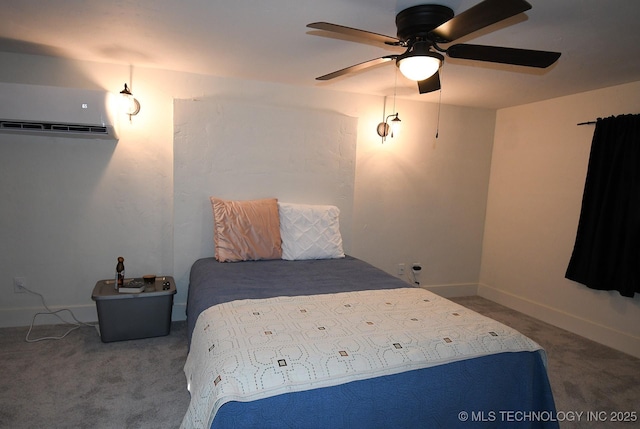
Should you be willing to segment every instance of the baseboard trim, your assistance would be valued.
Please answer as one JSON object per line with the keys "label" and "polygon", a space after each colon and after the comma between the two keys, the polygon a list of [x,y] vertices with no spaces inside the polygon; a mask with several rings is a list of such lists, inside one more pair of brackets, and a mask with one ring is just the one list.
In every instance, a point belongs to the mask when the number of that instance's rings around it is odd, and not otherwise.
{"label": "baseboard trim", "polygon": [[175,301],[172,310],[172,321],[181,321],[186,320],[186,303],[175,303]]}
{"label": "baseboard trim", "polygon": [[[28,326],[34,323],[34,325],[53,325],[64,323],[57,317],[50,314],[42,314],[35,316],[39,313],[47,313],[47,310],[40,305],[35,307],[25,307],[5,309],[0,309],[0,327],[17,327]],[[58,313],[61,318],[68,323],[76,323],[69,312],[70,311],[77,320],[87,323],[93,323],[97,321],[97,313],[95,305],[67,306],[53,306],[49,305],[50,310],[54,312],[67,309],[68,311]]]}
{"label": "baseboard trim", "polygon": [[[636,357],[640,359],[640,338],[628,334],[565,312],[489,286],[484,284],[466,283],[462,284],[428,285],[419,286],[442,297],[449,298],[477,295],[536,318],[540,320]],[[21,307],[23,308],[0,309],[0,327],[16,327],[29,326],[32,322],[35,314],[46,312],[43,307]],[[83,305],[79,306],[49,306],[52,311],[67,309],[71,311],[76,318],[82,322],[95,323],[98,319],[95,305]],[[186,303],[174,303],[172,310],[172,321],[182,321],[186,319]],[[57,317],[50,315],[38,315],[35,320],[35,325],[45,325],[62,323]],[[60,317],[69,322],[73,322],[73,318],[66,312],[62,312]]]}
{"label": "baseboard trim", "polygon": [[446,298],[450,298],[468,296],[474,296],[478,294],[478,283],[464,283],[462,284],[456,284],[434,285],[421,285],[420,287],[430,291],[438,295]]}
{"label": "baseboard trim", "polygon": [[[35,325],[49,325],[62,324],[63,322],[55,316],[47,314],[43,314],[36,317],[34,322],[34,316],[38,313],[44,313],[47,311],[41,306],[37,307],[26,307],[6,309],[0,309],[0,328],[5,327],[19,327],[30,326],[33,320]],[[88,305],[66,306],[48,306],[53,312],[65,309],[70,310],[75,318],[82,322],[89,323],[94,323],[98,321],[97,312],[95,304]],[[186,303],[174,303],[172,310],[172,321],[181,321],[186,319]],[[69,323],[75,323],[71,315],[67,311],[59,313],[63,320]]]}
{"label": "baseboard trim", "polygon": [[640,359],[640,338],[568,313],[489,286],[482,284],[478,284],[478,295],[480,296],[550,324],[633,356]]}

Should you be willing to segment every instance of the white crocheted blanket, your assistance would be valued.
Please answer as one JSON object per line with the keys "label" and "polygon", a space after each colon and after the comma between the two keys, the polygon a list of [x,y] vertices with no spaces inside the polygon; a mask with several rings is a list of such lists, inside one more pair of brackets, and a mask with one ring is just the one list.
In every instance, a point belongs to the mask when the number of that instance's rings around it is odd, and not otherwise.
{"label": "white crocheted blanket", "polygon": [[209,427],[218,409],[227,401],[249,401],[285,393],[312,389],[413,370],[496,353],[541,350],[539,345],[513,329],[418,287],[330,294],[235,301],[214,306],[200,314],[193,334],[191,348],[184,368],[191,397],[190,406],[182,424],[182,428]]}

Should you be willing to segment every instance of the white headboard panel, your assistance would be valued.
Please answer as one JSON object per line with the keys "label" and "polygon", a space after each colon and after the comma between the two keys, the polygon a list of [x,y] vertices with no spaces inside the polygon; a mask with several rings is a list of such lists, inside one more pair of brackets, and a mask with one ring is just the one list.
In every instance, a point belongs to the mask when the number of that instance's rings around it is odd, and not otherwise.
{"label": "white headboard panel", "polygon": [[262,105],[241,101],[215,98],[203,100],[174,100],[174,276],[179,283],[188,284],[188,270],[196,259],[213,255],[213,227],[209,196],[236,200],[273,197],[285,202],[337,205],[341,210],[340,223],[346,253],[350,248],[354,190],[357,119],[333,112],[303,108],[290,108]]}

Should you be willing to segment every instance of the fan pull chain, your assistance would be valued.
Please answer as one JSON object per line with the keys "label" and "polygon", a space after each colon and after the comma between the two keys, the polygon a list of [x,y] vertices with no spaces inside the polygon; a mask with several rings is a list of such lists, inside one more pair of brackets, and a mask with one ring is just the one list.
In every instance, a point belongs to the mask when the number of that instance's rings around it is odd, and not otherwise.
{"label": "fan pull chain", "polygon": [[394,90],[393,109],[393,113],[397,113],[396,106],[396,101],[397,85],[397,81],[398,69],[396,66],[395,70],[394,79]]}
{"label": "fan pull chain", "polygon": [[[439,99],[438,106],[437,121],[435,138],[438,139],[439,135],[439,130],[440,112],[441,108],[442,92],[442,85],[439,91]],[[440,69],[441,72],[444,68],[444,64]],[[442,73],[440,73],[440,77],[442,77]]]}
{"label": "fan pull chain", "polygon": [[441,103],[442,89],[440,89],[439,100],[438,107],[437,122],[435,138],[437,139],[439,136],[439,125],[440,115]]}

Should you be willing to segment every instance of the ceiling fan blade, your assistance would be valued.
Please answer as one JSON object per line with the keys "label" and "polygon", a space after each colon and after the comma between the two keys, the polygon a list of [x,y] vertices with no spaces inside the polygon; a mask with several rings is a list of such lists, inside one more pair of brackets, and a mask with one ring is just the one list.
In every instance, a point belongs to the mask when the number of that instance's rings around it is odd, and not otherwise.
{"label": "ceiling fan blade", "polygon": [[453,41],[478,30],[528,10],[532,7],[529,3],[523,0],[486,0],[478,4],[463,12],[432,30],[429,34],[434,37],[436,42],[445,43]]}
{"label": "ceiling fan blade", "polygon": [[307,25],[307,27],[325,31],[332,32],[365,39],[389,45],[399,45],[400,43],[399,39],[393,37],[367,31],[330,23],[324,22],[315,22]]}
{"label": "ceiling fan blade", "polygon": [[435,74],[427,79],[418,82],[419,93],[422,94],[431,92],[439,90],[441,88],[439,76],[439,72],[436,72]]}
{"label": "ceiling fan blade", "polygon": [[448,57],[499,63],[541,68],[546,68],[553,64],[560,57],[561,53],[556,52],[500,47],[464,44],[451,45],[447,50]]}
{"label": "ceiling fan blade", "polygon": [[363,62],[340,70],[321,76],[316,78],[316,80],[321,80],[323,81],[333,79],[342,76],[346,74],[357,72],[373,66],[387,62],[392,60],[396,58],[396,55],[391,55]]}

